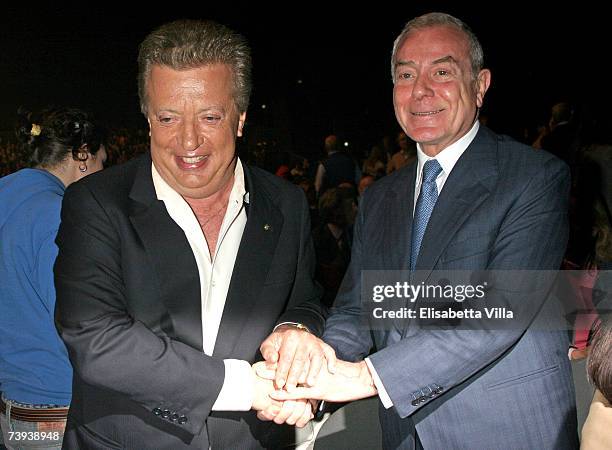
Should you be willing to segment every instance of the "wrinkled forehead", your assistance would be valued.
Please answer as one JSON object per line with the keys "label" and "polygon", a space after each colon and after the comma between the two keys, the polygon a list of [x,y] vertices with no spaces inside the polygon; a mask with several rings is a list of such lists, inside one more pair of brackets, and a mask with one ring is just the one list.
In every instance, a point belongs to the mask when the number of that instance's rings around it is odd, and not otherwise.
{"label": "wrinkled forehead", "polygon": [[395,62],[407,62],[412,61],[422,63],[433,61],[450,56],[456,61],[465,61],[469,63],[469,43],[468,36],[462,31],[450,25],[435,25],[427,27],[418,28],[411,31],[403,38],[398,47]]}
{"label": "wrinkled forehead", "polygon": [[147,93],[150,101],[154,99],[161,100],[172,99],[199,98],[213,100],[233,100],[233,87],[231,69],[223,64],[211,64],[193,68],[179,69],[158,65],[152,67],[147,85]]}

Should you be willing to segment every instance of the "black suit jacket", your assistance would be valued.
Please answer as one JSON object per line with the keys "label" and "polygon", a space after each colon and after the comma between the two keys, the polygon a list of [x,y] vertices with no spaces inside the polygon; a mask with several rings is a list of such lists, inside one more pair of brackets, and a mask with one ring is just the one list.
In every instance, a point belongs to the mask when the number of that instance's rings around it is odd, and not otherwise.
{"label": "black suit jacket", "polygon": [[69,350],[74,370],[73,395],[63,449],[149,449],[268,448],[280,446],[283,427],[257,420],[253,412],[235,413],[210,412],[224,381],[224,358],[234,358],[253,362],[260,358],[259,346],[277,323],[284,321],[302,322],[316,333],[321,333],[324,320],[319,302],[320,290],[313,282],[314,261],[307,204],[301,190],[274,176],[258,169],[245,167],[245,180],[250,199],[247,209],[247,224],[241,241],[213,356],[204,355],[202,345],[200,282],[195,259],[183,231],[169,216],[162,201],[157,200],[152,180],[150,154],[92,176],[67,188],[62,209],[62,221],[57,239],[59,253],[55,266],[58,328]]}

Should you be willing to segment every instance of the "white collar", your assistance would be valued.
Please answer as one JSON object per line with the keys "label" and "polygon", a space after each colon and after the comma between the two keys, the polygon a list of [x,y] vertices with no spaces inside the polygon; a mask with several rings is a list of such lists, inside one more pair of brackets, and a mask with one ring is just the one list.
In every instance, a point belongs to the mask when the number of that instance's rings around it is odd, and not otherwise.
{"label": "white collar", "polygon": [[[450,174],[454,166],[463,153],[471,143],[475,137],[479,129],[479,121],[475,119],[475,122],[469,131],[459,139],[438,153],[435,157],[438,161],[443,171],[446,175]],[[427,160],[434,159],[424,153],[419,143],[417,143],[418,169],[420,173],[424,164]]]}
{"label": "white collar", "polygon": [[[156,194],[158,200],[169,201],[174,203],[180,200],[184,200],[162,177],[156,169],[154,163],[152,162],[151,167],[152,177]],[[240,199],[249,204],[249,197],[245,187],[244,170],[240,158],[237,158],[236,165],[235,164],[233,186],[230,195],[229,201]]]}

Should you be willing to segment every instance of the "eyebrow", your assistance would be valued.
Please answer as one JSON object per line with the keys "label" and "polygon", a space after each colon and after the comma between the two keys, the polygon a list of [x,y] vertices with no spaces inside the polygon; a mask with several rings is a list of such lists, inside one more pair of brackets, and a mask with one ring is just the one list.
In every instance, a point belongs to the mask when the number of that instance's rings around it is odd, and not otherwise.
{"label": "eyebrow", "polygon": [[396,68],[400,66],[416,66],[416,64],[414,61],[410,60],[408,61],[396,61],[395,65],[395,69]]}
{"label": "eyebrow", "polygon": [[[197,114],[207,113],[208,112],[215,111],[223,114],[227,113],[225,107],[218,105],[214,105],[212,106],[207,107],[197,110]],[[181,112],[177,110],[170,108],[165,108],[163,107],[156,111],[158,113],[163,112],[167,112],[175,114],[181,114]]]}
{"label": "eyebrow", "polygon": [[[447,56],[442,57],[435,60],[430,63],[433,65],[445,63],[451,63],[457,65],[459,64],[457,60],[452,56],[451,55],[447,55]],[[409,60],[405,61],[398,61],[395,63],[395,67],[404,66],[416,66],[416,63],[412,60]]]}
{"label": "eyebrow", "polygon": [[435,60],[431,63],[433,64],[450,63],[457,65],[458,65],[458,61],[452,56],[449,55]]}

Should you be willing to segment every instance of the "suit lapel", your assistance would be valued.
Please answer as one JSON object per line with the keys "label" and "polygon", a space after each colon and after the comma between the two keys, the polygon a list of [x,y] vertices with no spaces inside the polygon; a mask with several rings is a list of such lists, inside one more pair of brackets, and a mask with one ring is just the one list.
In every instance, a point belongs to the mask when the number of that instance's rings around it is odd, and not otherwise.
{"label": "suit lapel", "polygon": [[383,260],[385,268],[396,270],[405,270],[409,268],[414,201],[414,192],[416,172],[416,162],[400,172],[384,198],[381,213],[384,219],[383,230],[383,248],[390,249],[398,249],[394,251],[383,251]]}
{"label": "suit lapel", "polygon": [[255,305],[258,300],[274,255],[283,223],[282,214],[275,205],[273,199],[275,195],[269,190],[274,188],[268,183],[264,183],[245,165],[245,172],[246,184],[249,195],[248,218],[239,248],[220,326],[213,355],[220,357],[228,357],[234,353],[234,348],[240,340],[241,332],[247,327],[249,323],[253,323],[252,317],[256,312]]}
{"label": "suit lapel", "polygon": [[419,274],[419,279],[426,279],[433,269],[442,253],[462,225],[490,194],[496,182],[497,177],[496,145],[493,134],[482,126],[474,140],[459,159],[445,183],[442,191],[436,203],[423,238],[421,249],[416,266],[416,270],[425,272]]}
{"label": "suit lapel", "polygon": [[[382,235],[382,249],[383,267],[375,266],[374,269],[399,270],[408,270],[410,266],[410,257],[411,247],[415,181],[417,166],[416,162],[392,175],[395,178],[382,200],[383,204],[381,210],[377,213],[383,218]],[[406,326],[409,319],[392,319],[393,327],[397,331],[382,334],[381,342],[386,343],[391,336],[399,336],[399,331]]]}
{"label": "suit lapel", "polygon": [[130,195],[132,202],[130,206],[130,220],[140,239],[155,272],[151,277],[151,282],[156,282],[159,293],[168,311],[168,315],[162,319],[161,327],[169,335],[197,349],[203,349],[201,321],[201,297],[199,276],[195,258],[183,231],[170,217],[163,202],[157,199],[151,173],[151,156],[144,156],[137,171]]}

